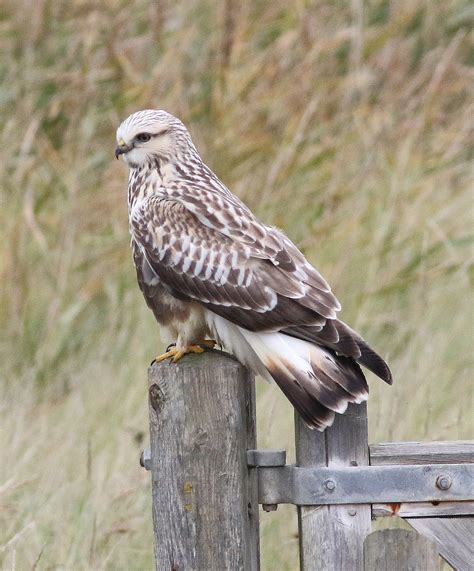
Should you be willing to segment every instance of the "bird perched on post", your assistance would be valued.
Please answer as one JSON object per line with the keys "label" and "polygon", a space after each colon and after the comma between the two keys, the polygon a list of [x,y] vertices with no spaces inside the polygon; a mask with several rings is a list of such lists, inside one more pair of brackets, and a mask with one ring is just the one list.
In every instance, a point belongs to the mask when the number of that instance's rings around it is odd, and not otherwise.
{"label": "bird perched on post", "polygon": [[200,157],[184,124],[177,118],[162,110],[144,110],[132,114],[117,129],[116,158],[122,157],[129,166],[128,207],[132,249],[139,284],[148,305],[175,345],[155,360],[171,359],[177,361],[187,353],[199,353],[216,340],[236,356],[241,363],[268,380],[274,379],[309,427],[321,430],[332,424],[336,413],[343,413],[350,402],[360,403],[368,398],[368,385],[359,364],[363,365],[389,384],[393,382],[388,366],[355,331],[336,317],[341,307],[326,281],[283,232],[259,221],[241,201],[230,192]]}

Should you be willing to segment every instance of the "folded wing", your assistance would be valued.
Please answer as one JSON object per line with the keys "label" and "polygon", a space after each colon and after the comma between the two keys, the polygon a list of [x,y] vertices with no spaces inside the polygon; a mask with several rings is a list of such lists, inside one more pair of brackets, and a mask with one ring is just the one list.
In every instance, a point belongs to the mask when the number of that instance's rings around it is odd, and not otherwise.
{"label": "folded wing", "polygon": [[357,363],[361,363],[387,382],[391,383],[391,374],[385,363],[360,336],[337,318],[340,305],[327,283],[289,239],[276,229],[262,225],[236,197],[209,193],[200,195],[197,188],[195,195],[177,199],[153,196],[132,214],[131,225],[135,249],[146,268],[177,299],[198,301],[222,320],[215,321],[231,327],[234,336],[241,336],[302,416],[308,425],[322,430],[333,422],[335,412],[343,412],[349,402],[361,402],[367,398],[368,388],[363,374]]}

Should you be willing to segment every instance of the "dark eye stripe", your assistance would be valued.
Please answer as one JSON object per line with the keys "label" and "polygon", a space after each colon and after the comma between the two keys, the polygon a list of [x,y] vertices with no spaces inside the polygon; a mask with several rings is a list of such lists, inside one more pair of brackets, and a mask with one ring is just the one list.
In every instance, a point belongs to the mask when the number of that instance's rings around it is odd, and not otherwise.
{"label": "dark eye stripe", "polygon": [[167,128],[155,134],[145,132],[139,133],[135,136],[135,140],[139,141],[140,142],[147,142],[153,138],[169,134],[172,130]]}

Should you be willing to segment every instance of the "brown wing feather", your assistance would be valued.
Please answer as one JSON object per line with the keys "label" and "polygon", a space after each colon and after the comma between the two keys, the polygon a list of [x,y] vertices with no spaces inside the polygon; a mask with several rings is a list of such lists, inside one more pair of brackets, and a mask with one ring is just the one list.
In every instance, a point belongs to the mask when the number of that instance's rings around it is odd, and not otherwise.
{"label": "brown wing feather", "polygon": [[363,338],[346,324],[339,320],[328,320],[322,328],[317,328],[310,326],[301,325],[296,327],[285,328],[282,332],[301,339],[327,347],[336,353],[353,359],[367,368],[387,383],[392,385],[392,375],[388,366],[385,362],[367,343]]}
{"label": "brown wing feather", "polygon": [[184,206],[178,202],[151,197],[131,219],[133,237],[153,271],[167,290],[178,298],[196,300],[235,323],[252,330],[276,331],[291,325],[310,325],[318,328],[335,315],[338,304],[332,293],[301,281],[301,269],[285,270],[271,260],[254,256],[254,247],[233,239],[203,224]]}
{"label": "brown wing feather", "polygon": [[138,284],[148,306],[153,312],[157,320],[161,317],[160,310],[161,306],[159,297],[160,295],[160,288],[151,285],[154,276],[152,270],[147,262],[145,257],[141,251],[138,244],[134,241],[132,241],[132,254],[137,274],[137,278]]}
{"label": "brown wing feather", "polygon": [[[291,274],[302,283],[329,295],[331,306],[339,310],[340,304],[332,293],[329,284],[307,260],[290,239],[279,230],[261,223],[245,205],[219,181],[218,192],[212,190],[206,185],[193,184],[181,186],[173,191],[168,191],[169,196],[183,204],[188,211],[192,213],[201,224],[214,230],[219,235],[225,236],[240,244],[247,246],[253,258],[268,260],[276,267]],[[208,171],[209,181],[216,177],[213,173]]]}

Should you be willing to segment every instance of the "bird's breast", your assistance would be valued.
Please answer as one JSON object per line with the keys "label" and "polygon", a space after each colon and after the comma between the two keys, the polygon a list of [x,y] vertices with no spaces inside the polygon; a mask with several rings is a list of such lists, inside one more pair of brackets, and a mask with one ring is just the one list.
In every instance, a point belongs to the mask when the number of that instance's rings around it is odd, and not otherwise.
{"label": "bird's breast", "polygon": [[131,218],[134,214],[150,196],[158,193],[159,189],[163,187],[163,181],[159,172],[155,169],[146,169],[134,169],[130,171],[128,187],[128,204],[129,218]]}

